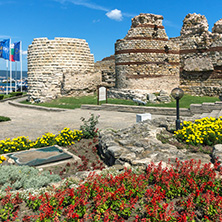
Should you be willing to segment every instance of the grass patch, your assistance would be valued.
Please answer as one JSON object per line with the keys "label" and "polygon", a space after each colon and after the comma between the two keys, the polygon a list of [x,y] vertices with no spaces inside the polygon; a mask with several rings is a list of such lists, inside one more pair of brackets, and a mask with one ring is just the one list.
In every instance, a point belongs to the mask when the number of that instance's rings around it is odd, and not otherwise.
{"label": "grass patch", "polygon": [[[200,104],[204,102],[213,102],[220,101],[218,97],[213,97],[205,96],[199,97],[201,96],[193,96],[186,94],[180,99],[180,107],[183,108],[189,108],[190,106],[190,104]],[[176,107],[176,100],[175,100],[169,103],[149,104],[151,103],[147,104],[147,106],[164,107]]]}
{"label": "grass patch", "polygon": [[8,117],[0,116],[0,122],[8,121],[12,120]]}
{"label": "grass patch", "polygon": [[[87,104],[96,105],[97,103],[97,98],[96,94],[91,96],[77,97],[64,97],[53,100],[49,102],[36,104],[34,104],[38,106],[51,107],[62,108],[71,109],[80,108],[82,104]],[[180,107],[183,108],[189,108],[191,103],[192,104],[200,104],[204,102],[214,102],[219,101],[219,97],[211,97],[205,96],[201,97],[197,96],[192,96],[187,94],[186,93],[180,101]],[[108,101],[109,104],[133,105],[139,105],[131,100],[113,99],[109,98]],[[175,100],[169,103],[161,103],[155,104],[151,103],[147,103],[146,106],[163,107],[176,107],[176,102]],[[30,102],[24,101],[20,103],[27,104],[31,104]],[[106,103],[104,102],[100,102],[100,104]]]}
{"label": "grass patch", "polygon": [[[47,107],[51,107],[62,108],[71,109],[80,108],[82,104],[87,104],[96,105],[97,103],[97,96],[93,95],[92,96],[74,97],[64,97],[53,100],[49,102],[44,103],[34,104],[34,105]],[[108,103],[110,104],[114,104],[131,105],[138,105],[134,102],[129,100],[113,99],[108,99]],[[22,101],[21,103],[26,104],[31,104],[31,103],[26,101]],[[104,105],[105,101],[103,101],[99,103]]]}
{"label": "grass patch", "polygon": [[[82,104],[91,104],[96,105],[97,103],[97,97],[95,96],[85,96],[81,97],[64,97],[53,100],[49,102],[41,103],[37,103],[33,105],[48,107],[52,107],[61,108],[71,109],[80,108]],[[21,103],[26,104],[31,104],[31,103],[26,101],[22,101]]]}
{"label": "grass patch", "polygon": [[8,94],[0,94],[0,100],[5,99],[6,99],[19,96],[24,95],[27,93],[25,92],[12,92],[7,95]]}

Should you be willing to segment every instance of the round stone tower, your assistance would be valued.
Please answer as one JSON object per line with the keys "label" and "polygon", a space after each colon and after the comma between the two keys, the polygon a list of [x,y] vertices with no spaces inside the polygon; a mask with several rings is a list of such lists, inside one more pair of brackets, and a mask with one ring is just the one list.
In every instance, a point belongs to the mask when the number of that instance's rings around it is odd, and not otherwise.
{"label": "round stone tower", "polygon": [[96,90],[97,82],[97,78],[94,74],[94,57],[91,53],[87,42],[83,39],[69,38],[55,38],[53,41],[46,38],[36,38],[28,48],[28,92],[30,96],[30,100],[33,101],[37,100],[42,102],[53,99],[59,96],[64,95],[80,94],[84,92]]}
{"label": "round stone tower", "polygon": [[162,24],[163,17],[161,15],[147,14],[140,14],[132,19],[132,24],[130,29],[124,39],[118,40],[115,45],[115,54],[116,76],[116,88],[121,89],[137,89],[146,90],[152,92],[163,90],[170,92],[175,87],[179,86],[179,46],[169,40]]}

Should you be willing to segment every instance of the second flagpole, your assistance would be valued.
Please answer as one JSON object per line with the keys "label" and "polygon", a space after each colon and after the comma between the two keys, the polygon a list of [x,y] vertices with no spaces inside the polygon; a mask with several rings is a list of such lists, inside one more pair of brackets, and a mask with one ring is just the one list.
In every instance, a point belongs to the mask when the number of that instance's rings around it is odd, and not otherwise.
{"label": "second flagpole", "polygon": [[9,53],[10,68],[10,92],[12,92],[12,69],[11,56],[11,39],[10,37],[9,51],[10,55]]}

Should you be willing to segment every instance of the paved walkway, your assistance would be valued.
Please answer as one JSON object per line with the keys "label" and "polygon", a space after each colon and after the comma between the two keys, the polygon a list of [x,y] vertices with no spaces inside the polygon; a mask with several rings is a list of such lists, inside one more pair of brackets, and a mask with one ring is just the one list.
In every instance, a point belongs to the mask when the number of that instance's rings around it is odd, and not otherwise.
{"label": "paved walkway", "polygon": [[[20,136],[27,136],[31,139],[35,139],[40,136],[47,132],[50,132],[56,134],[60,131],[65,127],[68,127],[72,129],[79,129],[82,124],[81,117],[88,119],[90,116],[90,112],[96,115],[100,115],[98,127],[100,129],[105,129],[110,128],[115,129],[119,129],[128,127],[136,122],[136,114],[132,113],[108,111],[93,111],[78,109],[62,111],[63,112],[53,112],[42,110],[38,110],[32,109],[13,106],[8,104],[8,100],[4,102],[0,103],[0,116],[6,116],[11,118],[11,121],[4,122],[0,122],[0,140],[7,138],[14,138]],[[153,116],[153,118],[157,118],[159,116]]]}

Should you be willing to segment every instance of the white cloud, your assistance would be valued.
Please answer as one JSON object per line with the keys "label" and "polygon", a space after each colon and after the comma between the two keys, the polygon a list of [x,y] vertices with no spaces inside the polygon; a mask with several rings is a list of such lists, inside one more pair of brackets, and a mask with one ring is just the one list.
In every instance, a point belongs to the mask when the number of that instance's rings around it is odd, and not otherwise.
{"label": "white cloud", "polygon": [[94,18],[93,23],[97,23],[100,22],[100,19],[95,19]]}
{"label": "white cloud", "polygon": [[108,18],[118,21],[122,21],[123,18],[121,10],[115,9],[114,10],[107,12],[106,15]]}
{"label": "white cloud", "polygon": [[9,1],[3,0],[5,1],[0,1],[0,5],[11,4],[15,4],[17,2],[13,1]]}
{"label": "white cloud", "polygon": [[104,11],[109,11],[108,9],[104,7],[91,2],[89,2],[86,0],[54,0],[61,3],[62,4],[67,3],[65,2],[69,2],[75,5],[79,5],[92,9]]}
{"label": "white cloud", "polygon": [[22,51],[22,55],[27,55],[27,51]]}
{"label": "white cloud", "polygon": [[[81,6],[96,10],[98,10],[102,11],[107,12],[106,15],[109,18],[118,21],[122,21],[123,17],[135,17],[135,15],[133,14],[121,12],[121,10],[116,9],[109,11],[111,10],[103,6],[97,4],[89,0],[52,0],[58,2],[64,6],[66,3],[70,3],[72,4]],[[92,21],[95,22],[97,22],[97,20]]]}
{"label": "white cloud", "polygon": [[176,24],[175,24],[169,20],[163,20],[164,27],[165,26],[172,27],[178,29],[182,28],[178,25]]}
{"label": "white cloud", "polygon": [[10,36],[4,35],[0,35],[0,39],[6,39],[10,38]]}

